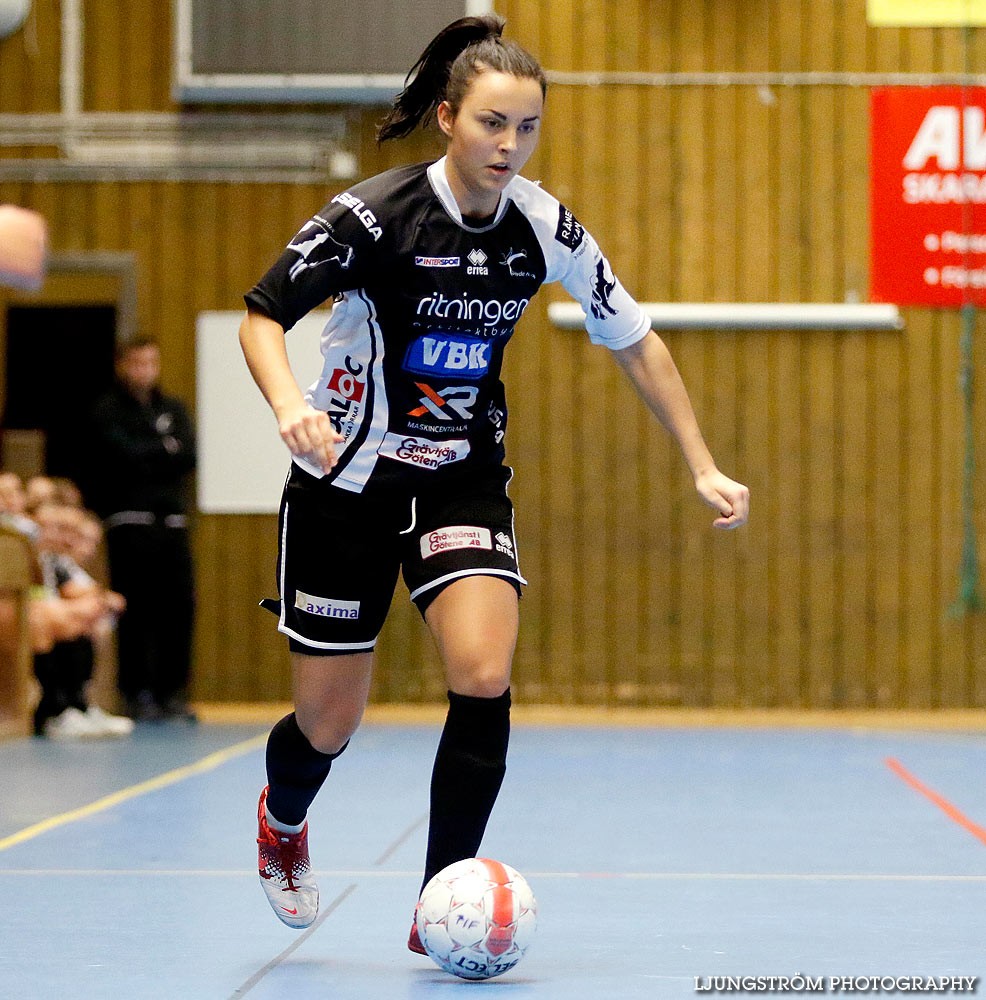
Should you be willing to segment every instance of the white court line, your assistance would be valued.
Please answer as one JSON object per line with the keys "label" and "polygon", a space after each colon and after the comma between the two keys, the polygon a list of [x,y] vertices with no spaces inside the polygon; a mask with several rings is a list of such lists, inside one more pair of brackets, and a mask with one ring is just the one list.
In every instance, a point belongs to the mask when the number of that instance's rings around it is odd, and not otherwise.
{"label": "white court line", "polygon": [[[986,875],[879,873],[693,873],[655,872],[528,872],[524,875],[530,879],[568,879],[642,881],[704,880],[709,881],[826,881],[841,882],[868,881],[901,882],[986,883]],[[197,878],[256,877],[256,869],[222,870],[157,869],[0,869],[0,877],[100,877],[170,877]],[[318,877],[344,879],[367,878],[377,879],[420,878],[420,871],[382,871],[378,869],[316,870]]]}

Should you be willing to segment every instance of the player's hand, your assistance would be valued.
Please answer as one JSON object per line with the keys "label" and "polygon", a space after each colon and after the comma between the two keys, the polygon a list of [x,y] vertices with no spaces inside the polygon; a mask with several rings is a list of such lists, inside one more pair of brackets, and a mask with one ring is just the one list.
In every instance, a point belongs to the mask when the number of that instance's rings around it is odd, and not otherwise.
{"label": "player's hand", "polygon": [[746,523],[749,515],[749,491],[747,487],[728,478],[716,469],[697,475],[695,481],[696,489],[707,504],[721,514],[713,523],[715,527],[725,529],[734,529]]}
{"label": "player's hand", "polygon": [[343,441],[343,437],[334,429],[326,412],[313,409],[306,401],[278,415],[279,429],[282,439],[293,454],[306,459],[313,464],[320,466],[324,473],[329,473],[338,461],[335,449],[335,443]]}

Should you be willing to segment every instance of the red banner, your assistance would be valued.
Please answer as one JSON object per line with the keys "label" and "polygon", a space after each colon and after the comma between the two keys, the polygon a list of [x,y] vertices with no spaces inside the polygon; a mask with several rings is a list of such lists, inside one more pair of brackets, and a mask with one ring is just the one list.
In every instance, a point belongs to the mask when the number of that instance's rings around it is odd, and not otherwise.
{"label": "red banner", "polygon": [[906,305],[956,306],[986,303],[986,88],[900,88],[876,88],[871,92],[870,119],[871,300]]}

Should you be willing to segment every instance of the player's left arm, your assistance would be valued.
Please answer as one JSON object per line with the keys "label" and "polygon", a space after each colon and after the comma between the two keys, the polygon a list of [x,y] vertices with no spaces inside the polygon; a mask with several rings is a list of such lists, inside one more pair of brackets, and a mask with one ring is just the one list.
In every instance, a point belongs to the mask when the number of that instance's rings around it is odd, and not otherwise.
{"label": "player's left arm", "polygon": [[721,514],[713,523],[718,528],[733,529],[747,522],[749,511],[749,491],[747,487],[728,478],[719,471],[701,433],[685,387],[672,357],[663,340],[650,330],[644,337],[627,347],[612,351],[613,356],[623,369],[648,407],[677,441],[691,472],[698,492],[708,505]]}

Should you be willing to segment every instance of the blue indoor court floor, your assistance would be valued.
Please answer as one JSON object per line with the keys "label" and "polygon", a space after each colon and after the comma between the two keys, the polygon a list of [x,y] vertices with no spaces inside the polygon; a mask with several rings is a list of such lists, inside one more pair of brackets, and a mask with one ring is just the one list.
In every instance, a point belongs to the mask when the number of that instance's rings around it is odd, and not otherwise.
{"label": "blue indoor court floor", "polygon": [[482,851],[525,872],[539,901],[539,928],[531,951],[515,970],[482,985],[456,980],[405,947],[424,852],[427,788],[439,726],[369,723],[361,729],[312,808],[310,843],[323,903],[317,924],[300,934],[281,925],[269,909],[256,877],[256,800],[263,782],[265,726],[142,727],[127,741],[60,745],[27,739],[0,743],[5,783],[0,809],[0,997],[28,1000],[266,1000],[339,998],[363,1000],[458,996],[463,989],[493,991],[502,997],[559,1000],[685,997],[715,976],[980,976],[986,973],[986,786],[986,733],[838,729],[514,727],[506,782]]}

